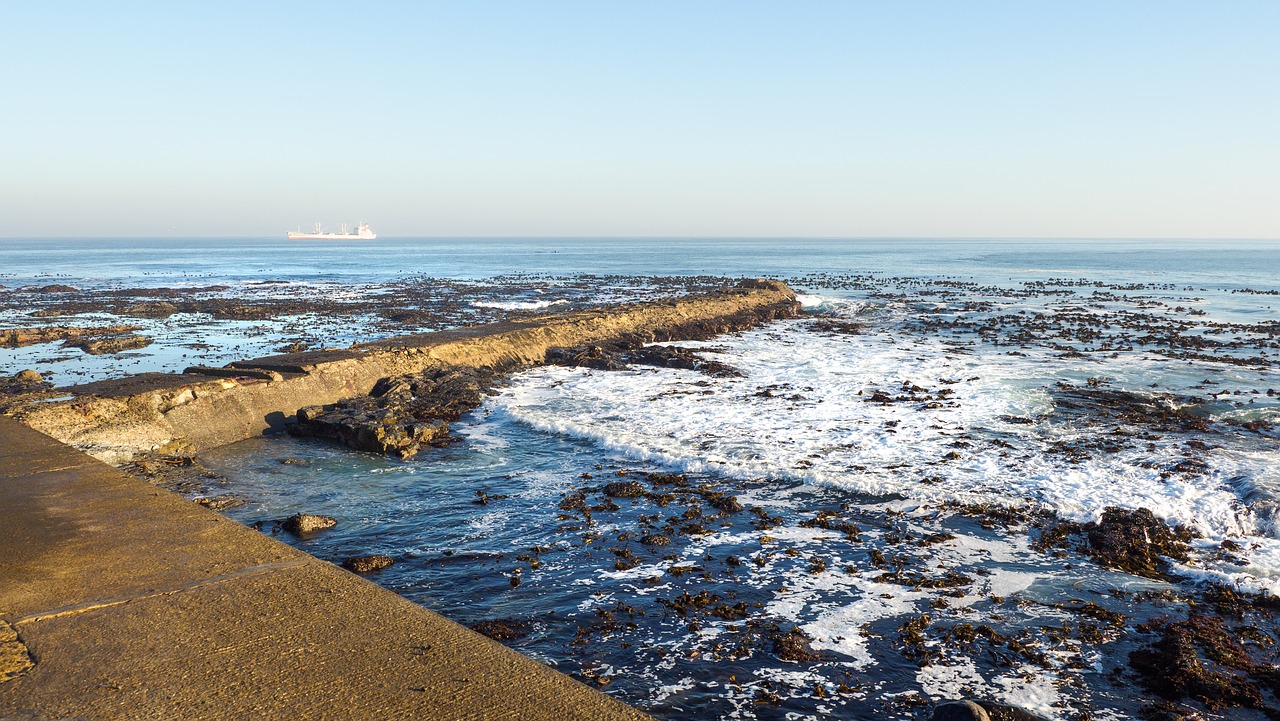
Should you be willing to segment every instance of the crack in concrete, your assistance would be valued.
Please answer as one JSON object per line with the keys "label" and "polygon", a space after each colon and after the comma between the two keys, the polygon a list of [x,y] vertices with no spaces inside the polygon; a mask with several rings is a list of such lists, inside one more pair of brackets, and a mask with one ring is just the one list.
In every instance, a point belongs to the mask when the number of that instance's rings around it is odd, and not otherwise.
{"label": "crack in concrete", "polygon": [[6,623],[0,620],[0,683],[11,680],[25,673],[35,666],[35,662],[16,630]]}
{"label": "crack in concrete", "polygon": [[212,576],[170,588],[139,595],[77,604],[28,615],[13,622],[13,627],[76,615],[100,609],[123,605],[133,602],[174,595],[206,588],[244,578],[254,577],[292,568],[302,567],[319,560],[311,557],[249,566],[229,573]]}

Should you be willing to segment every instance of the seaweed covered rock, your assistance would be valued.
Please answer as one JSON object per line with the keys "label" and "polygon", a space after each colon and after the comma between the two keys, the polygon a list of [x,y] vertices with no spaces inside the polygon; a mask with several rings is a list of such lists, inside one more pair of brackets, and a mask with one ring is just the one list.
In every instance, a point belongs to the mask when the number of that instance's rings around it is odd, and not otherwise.
{"label": "seaweed covered rock", "polygon": [[471,624],[469,628],[490,638],[501,642],[514,641],[526,636],[534,629],[530,621],[514,618],[484,620]]}
{"label": "seaweed covered rock", "polygon": [[1151,578],[1163,579],[1167,577],[1170,565],[1167,559],[1184,562],[1189,559],[1189,542],[1194,536],[1189,530],[1182,527],[1171,527],[1144,508],[1132,511],[1110,506],[1103,513],[1099,521],[1085,524],[1082,528],[1086,540],[1085,553],[1102,565]]}
{"label": "seaweed covered rock", "polygon": [[[1227,708],[1254,708],[1280,712],[1265,699],[1263,689],[1269,686],[1273,695],[1280,693],[1280,666],[1254,658],[1262,650],[1271,650],[1274,640],[1267,642],[1261,640],[1270,637],[1253,627],[1229,628],[1220,617],[1194,615],[1182,621],[1160,620],[1140,626],[1138,630],[1159,633],[1153,645],[1131,652],[1128,663],[1138,673],[1145,687],[1164,698],[1173,701],[1189,700],[1200,703],[1211,712]],[[1246,639],[1257,648],[1252,652],[1245,646]]]}
{"label": "seaweed covered rock", "polygon": [[811,662],[821,660],[821,655],[812,648],[810,636],[797,627],[785,633],[774,636],[772,645],[774,654],[784,660],[803,662]]}
{"label": "seaweed covered rock", "polygon": [[439,366],[417,374],[384,378],[377,383],[369,396],[351,399],[327,407],[311,406],[297,411],[297,423],[291,430],[295,435],[326,438],[338,441],[357,450],[396,455],[403,459],[411,458],[424,447],[444,445],[452,441],[448,424],[479,405],[499,376],[499,372],[491,368]]}

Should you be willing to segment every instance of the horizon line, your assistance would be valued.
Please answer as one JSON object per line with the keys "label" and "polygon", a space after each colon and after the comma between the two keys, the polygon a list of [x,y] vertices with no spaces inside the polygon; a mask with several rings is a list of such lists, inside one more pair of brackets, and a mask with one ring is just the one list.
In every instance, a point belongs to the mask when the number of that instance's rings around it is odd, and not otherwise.
{"label": "horizon line", "polygon": [[[1226,236],[1096,235],[956,235],[758,235],[606,235],[581,234],[577,235],[381,235],[375,240],[359,240],[362,244],[382,240],[813,240],[885,240],[990,240],[997,241],[1112,240],[1149,241],[1235,240],[1280,241],[1280,236]],[[169,239],[213,240],[288,239],[274,235],[220,235],[24,235],[0,236],[0,242],[18,240],[136,240]]]}

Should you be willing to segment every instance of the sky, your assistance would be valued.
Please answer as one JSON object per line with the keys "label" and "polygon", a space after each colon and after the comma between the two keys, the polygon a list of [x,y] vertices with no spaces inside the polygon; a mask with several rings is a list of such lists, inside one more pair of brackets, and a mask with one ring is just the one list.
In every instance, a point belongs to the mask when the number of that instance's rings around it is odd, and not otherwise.
{"label": "sky", "polygon": [[384,236],[1280,237],[1280,2],[1258,2],[801,1],[494,2],[80,2],[0,0],[0,93],[0,236],[273,236],[309,224],[365,221]]}

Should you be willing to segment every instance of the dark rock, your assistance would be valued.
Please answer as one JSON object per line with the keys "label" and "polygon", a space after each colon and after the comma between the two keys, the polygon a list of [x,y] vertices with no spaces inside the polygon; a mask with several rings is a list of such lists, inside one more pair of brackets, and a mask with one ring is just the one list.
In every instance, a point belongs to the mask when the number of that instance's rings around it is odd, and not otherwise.
{"label": "dark rock", "polygon": [[383,570],[393,565],[395,561],[392,557],[383,555],[365,556],[351,557],[344,560],[341,565],[345,568],[355,573],[363,574],[375,572]]}
{"label": "dark rock", "polygon": [[982,706],[972,701],[965,700],[961,701],[953,701],[939,704],[935,709],[931,717],[932,721],[990,721],[990,717]]}
{"label": "dark rock", "polygon": [[1169,566],[1167,558],[1183,562],[1189,560],[1189,541],[1195,536],[1183,527],[1172,528],[1144,508],[1132,511],[1111,506],[1105,510],[1100,520],[1082,526],[1087,540],[1085,552],[1101,565],[1152,578],[1162,579],[1167,577]]}
{"label": "dark rock", "polygon": [[1169,700],[1189,699],[1201,703],[1211,712],[1226,708],[1262,708],[1264,700],[1259,683],[1280,685],[1280,667],[1255,661],[1241,642],[1246,635],[1225,625],[1220,617],[1192,616],[1182,622],[1160,619],[1138,627],[1138,631],[1155,631],[1161,635],[1151,646],[1131,652],[1128,663],[1137,672],[1148,689]]}
{"label": "dark rock", "polygon": [[444,446],[452,440],[448,423],[480,405],[489,389],[500,375],[498,369],[440,366],[419,374],[384,378],[376,384],[370,396],[347,400],[328,407],[312,406],[299,409],[296,415],[297,424],[289,430],[296,435],[333,439],[357,450],[397,455],[404,460],[413,457],[425,446]]}
{"label": "dark rock", "polygon": [[78,348],[88,354],[92,355],[115,354],[130,350],[142,348],[151,345],[152,341],[151,337],[140,335],[125,335],[104,338],[83,340],[73,343],[68,341],[67,346]]}
{"label": "dark rock", "polygon": [[133,317],[157,319],[166,318],[180,311],[178,306],[173,303],[162,301],[150,301],[132,304],[121,309],[120,315]]}
{"label": "dark rock", "polygon": [[820,654],[811,647],[809,637],[796,626],[786,633],[776,635],[773,640],[773,653],[784,660],[802,662],[811,662],[821,660]]}
{"label": "dark rock", "polygon": [[281,522],[281,527],[285,530],[296,535],[304,535],[336,526],[337,520],[331,517],[301,513],[290,517]]}
{"label": "dark rock", "polygon": [[526,636],[534,629],[529,621],[513,618],[484,620],[469,625],[471,629],[488,637],[501,642],[517,640]]}
{"label": "dark rock", "polygon": [[626,498],[642,497],[646,495],[647,491],[641,483],[634,481],[627,481],[625,482],[614,482],[605,485],[603,491],[606,496]]}

